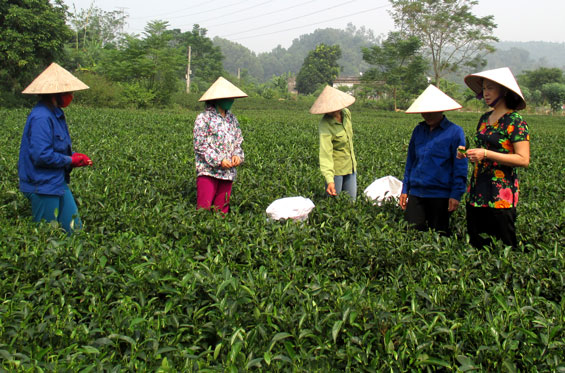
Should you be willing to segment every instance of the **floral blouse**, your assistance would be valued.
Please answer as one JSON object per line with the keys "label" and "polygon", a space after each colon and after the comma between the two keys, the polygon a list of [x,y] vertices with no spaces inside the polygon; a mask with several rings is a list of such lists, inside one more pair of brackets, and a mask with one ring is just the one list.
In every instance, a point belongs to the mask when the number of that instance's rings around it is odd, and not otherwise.
{"label": "floral blouse", "polygon": [[[488,159],[475,164],[469,187],[469,204],[474,207],[509,208],[515,207],[518,202],[519,188],[519,183],[515,168],[510,166],[501,165]],[[494,124],[488,124],[488,119],[491,112],[487,112],[481,116],[474,139],[477,147],[496,152],[510,154],[514,153],[513,143],[523,141],[529,141],[529,133],[527,124],[519,113],[511,111],[504,115]]]}
{"label": "floral blouse", "polygon": [[235,155],[239,156],[243,163],[244,157],[244,153],[241,146],[243,141],[242,133],[236,117],[228,110],[224,119],[216,110],[214,106],[208,106],[205,111],[199,114],[195,121],[193,130],[195,159],[197,176],[209,176],[220,179],[227,180],[234,180],[236,176],[236,168],[223,169],[220,165],[223,159],[230,159]]}

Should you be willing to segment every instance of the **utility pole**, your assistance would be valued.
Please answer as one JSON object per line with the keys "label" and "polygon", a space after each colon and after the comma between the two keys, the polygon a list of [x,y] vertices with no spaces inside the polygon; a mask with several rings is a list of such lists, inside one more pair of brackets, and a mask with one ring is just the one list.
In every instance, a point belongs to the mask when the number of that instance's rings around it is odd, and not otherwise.
{"label": "utility pole", "polygon": [[191,63],[191,47],[189,44],[188,49],[188,64],[186,78],[186,92],[189,93],[190,93],[190,81],[191,67],[190,69]]}
{"label": "utility pole", "polygon": [[241,75],[240,72],[240,68],[238,68],[237,73],[237,78],[239,82],[240,80]]}

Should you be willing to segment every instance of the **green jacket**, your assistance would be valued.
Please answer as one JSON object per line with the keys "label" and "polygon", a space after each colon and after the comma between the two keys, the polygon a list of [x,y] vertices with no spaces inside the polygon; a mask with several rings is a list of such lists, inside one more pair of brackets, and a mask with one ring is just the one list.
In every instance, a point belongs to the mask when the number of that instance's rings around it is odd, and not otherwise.
{"label": "green jacket", "polygon": [[319,150],[319,155],[320,169],[327,184],[334,182],[334,175],[347,175],[356,171],[356,162],[353,145],[353,132],[350,112],[346,107],[342,111],[342,123],[337,122],[332,116],[325,114],[319,124],[320,145]]}

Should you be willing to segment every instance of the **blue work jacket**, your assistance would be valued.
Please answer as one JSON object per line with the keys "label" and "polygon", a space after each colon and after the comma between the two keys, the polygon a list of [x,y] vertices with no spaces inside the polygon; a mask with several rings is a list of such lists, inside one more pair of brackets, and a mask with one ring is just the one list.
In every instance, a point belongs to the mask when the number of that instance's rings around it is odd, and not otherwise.
{"label": "blue work jacket", "polygon": [[460,200],[466,188],[467,170],[467,159],[456,159],[458,146],[465,146],[465,138],[463,129],[450,121],[444,116],[439,125],[432,132],[425,121],[419,123],[413,131],[409,145],[405,169],[402,192],[414,196],[424,198],[451,198]]}
{"label": "blue work jacket", "polygon": [[51,195],[63,195],[65,184],[70,181],[72,145],[64,113],[60,108],[50,106],[43,102],[39,102],[32,110],[28,116],[23,132],[20,149],[18,167],[20,190],[25,193],[33,193]]}

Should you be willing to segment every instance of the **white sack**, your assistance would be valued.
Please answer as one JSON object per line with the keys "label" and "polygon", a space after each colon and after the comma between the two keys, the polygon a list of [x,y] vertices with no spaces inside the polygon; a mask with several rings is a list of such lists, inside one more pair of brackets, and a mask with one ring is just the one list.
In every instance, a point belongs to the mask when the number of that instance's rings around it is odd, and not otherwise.
{"label": "white sack", "polygon": [[273,202],[267,207],[266,212],[269,218],[276,220],[285,219],[305,220],[310,212],[315,206],[310,199],[298,196],[299,197],[289,197],[278,199]]}
{"label": "white sack", "polygon": [[402,182],[396,178],[392,176],[385,176],[377,179],[364,190],[364,194],[377,205],[381,205],[382,201],[392,198],[399,198],[401,194],[402,188]]}

